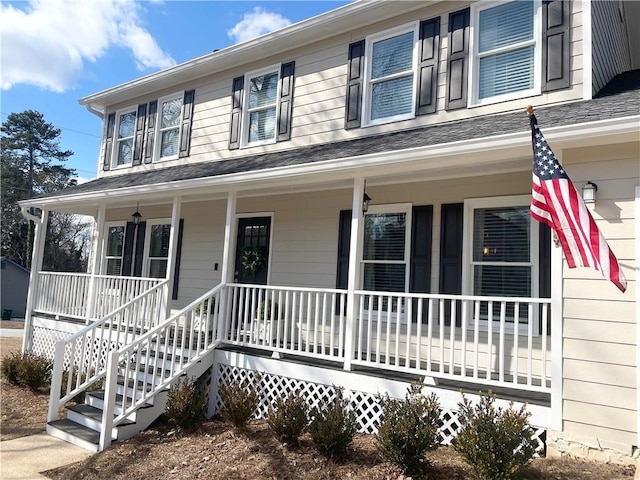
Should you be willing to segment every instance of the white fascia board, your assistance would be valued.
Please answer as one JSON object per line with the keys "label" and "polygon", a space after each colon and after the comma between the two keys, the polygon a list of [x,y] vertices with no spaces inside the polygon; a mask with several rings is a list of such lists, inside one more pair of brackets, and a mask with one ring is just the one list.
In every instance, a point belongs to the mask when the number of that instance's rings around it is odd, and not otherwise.
{"label": "white fascia board", "polygon": [[422,2],[408,1],[402,2],[383,0],[359,0],[250,40],[227,47],[163,70],[79,99],[80,105],[91,105],[95,108],[104,109],[109,106],[139,96],[200,78],[218,72],[260,60],[272,55],[280,54],[290,49],[314,43],[326,38],[379,21],[389,15],[397,15],[423,7],[428,3],[439,3],[439,1]]}
{"label": "white fascia board", "polygon": [[[411,162],[492,152],[507,151],[531,145],[530,130],[477,139],[471,139],[443,144],[417,147],[408,149],[382,152],[366,155],[346,157],[318,162],[311,164],[304,164],[238,173],[145,185],[38,199],[23,200],[18,204],[23,207],[44,207],[62,203],[101,201],[123,197],[170,192],[174,195],[180,190],[187,190],[216,187],[224,191],[241,191],[269,181],[281,181],[298,177],[362,170],[364,168],[386,167]],[[624,134],[640,134],[640,115],[616,119],[543,129],[547,139],[558,143]]]}

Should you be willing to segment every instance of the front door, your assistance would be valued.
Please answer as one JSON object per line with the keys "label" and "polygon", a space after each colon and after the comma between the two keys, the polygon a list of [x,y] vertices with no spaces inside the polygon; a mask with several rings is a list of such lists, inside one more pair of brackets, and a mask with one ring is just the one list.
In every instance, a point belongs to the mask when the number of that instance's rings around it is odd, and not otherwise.
{"label": "front door", "polygon": [[253,284],[266,285],[268,280],[271,217],[265,217],[238,218],[238,224],[235,267],[235,273],[234,278],[236,282]]}

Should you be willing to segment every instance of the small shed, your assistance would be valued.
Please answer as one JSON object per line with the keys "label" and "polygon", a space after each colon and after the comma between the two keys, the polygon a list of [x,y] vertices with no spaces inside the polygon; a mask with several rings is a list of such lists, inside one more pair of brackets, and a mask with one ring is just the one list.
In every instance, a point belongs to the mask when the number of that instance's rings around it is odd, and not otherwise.
{"label": "small shed", "polygon": [[0,310],[2,313],[2,319],[17,318],[24,318],[25,315],[30,276],[30,270],[22,266],[8,257],[4,256],[0,258]]}

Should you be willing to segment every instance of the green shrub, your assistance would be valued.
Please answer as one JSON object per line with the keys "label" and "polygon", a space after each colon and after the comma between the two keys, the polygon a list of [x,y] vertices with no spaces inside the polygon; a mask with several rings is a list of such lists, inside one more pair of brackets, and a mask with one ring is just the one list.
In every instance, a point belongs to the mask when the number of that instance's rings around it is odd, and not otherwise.
{"label": "green shrub", "polygon": [[453,446],[464,458],[471,468],[473,478],[485,480],[512,480],[521,478],[528,464],[535,455],[535,447],[532,437],[533,432],[528,423],[529,413],[524,405],[518,410],[513,409],[513,402],[508,409],[494,407],[496,397],[490,390],[486,395],[480,394],[480,402],[474,406],[463,394],[463,402],[459,403],[459,418],[461,428],[453,442]]}
{"label": "green shrub", "polygon": [[22,353],[12,353],[11,355],[7,356],[2,359],[1,368],[2,373],[3,377],[7,379],[11,383],[15,385],[19,385],[20,383],[18,379],[18,365],[22,359]]}
{"label": "green shrub", "polygon": [[185,379],[178,380],[171,388],[168,395],[167,403],[165,407],[165,414],[171,422],[181,429],[189,429],[195,425],[204,418],[207,401],[207,394],[206,390],[198,386],[196,379]]}
{"label": "green shrub", "polygon": [[424,454],[438,447],[437,435],[440,418],[440,407],[435,394],[425,397],[421,392],[423,384],[414,382],[409,388],[404,400],[391,399],[387,396],[379,398],[382,414],[377,436],[377,447],[384,459],[396,465],[405,473],[412,476],[421,474],[429,464]]}
{"label": "green shrub", "polygon": [[343,456],[346,452],[347,448],[352,441],[357,431],[357,422],[355,414],[349,407],[347,401],[343,398],[342,389],[337,389],[335,398],[331,401],[325,402],[318,408],[314,408],[311,413],[313,419],[309,426],[309,431],[316,447],[321,454],[328,458]]}
{"label": "green shrub", "polygon": [[219,387],[219,394],[224,405],[220,413],[224,420],[230,423],[237,428],[241,428],[245,427],[253,415],[258,404],[259,398],[253,386],[254,385],[245,385],[246,381],[241,383],[231,383],[227,384],[221,383]]}
{"label": "green shrub", "polygon": [[279,397],[276,401],[275,409],[270,409],[267,420],[267,422],[272,432],[277,439],[282,442],[291,445],[297,445],[299,438],[305,431],[309,423],[308,415],[309,409],[305,399],[300,394],[289,396],[285,399]]}
{"label": "green shrub", "polygon": [[49,385],[51,378],[53,364],[50,360],[43,356],[28,353],[24,354],[15,353],[7,357],[2,360],[2,371],[4,376],[12,383],[29,388],[34,391],[41,389]]}

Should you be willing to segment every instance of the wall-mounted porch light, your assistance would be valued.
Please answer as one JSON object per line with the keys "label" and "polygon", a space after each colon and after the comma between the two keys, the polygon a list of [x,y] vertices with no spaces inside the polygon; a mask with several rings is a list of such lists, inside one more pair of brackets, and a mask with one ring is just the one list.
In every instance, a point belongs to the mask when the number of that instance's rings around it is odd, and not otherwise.
{"label": "wall-mounted porch light", "polygon": [[363,203],[362,208],[363,214],[367,212],[369,207],[369,203],[370,203],[372,199],[371,198],[366,192],[364,192],[363,197]]}
{"label": "wall-mounted porch light", "polygon": [[131,215],[132,219],[132,221],[136,226],[140,224],[142,217],[142,216],[139,211],[139,201],[137,204],[136,211]]}
{"label": "wall-mounted porch light", "polygon": [[582,189],[582,196],[585,203],[588,204],[590,203],[595,204],[596,200],[596,193],[598,189],[596,184],[590,181],[588,181]]}

